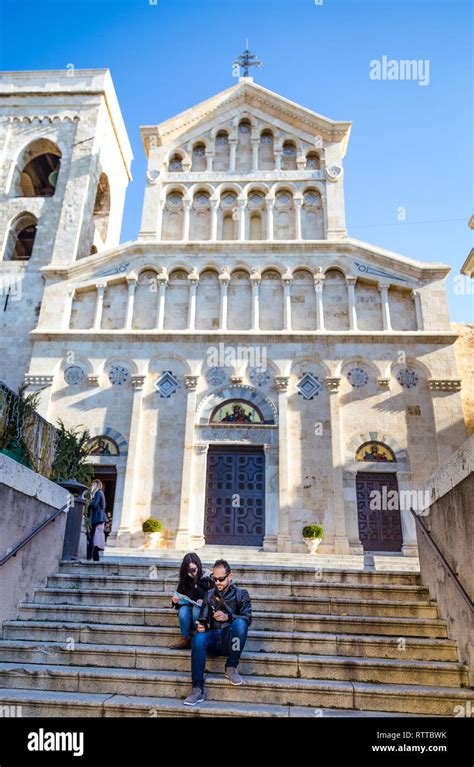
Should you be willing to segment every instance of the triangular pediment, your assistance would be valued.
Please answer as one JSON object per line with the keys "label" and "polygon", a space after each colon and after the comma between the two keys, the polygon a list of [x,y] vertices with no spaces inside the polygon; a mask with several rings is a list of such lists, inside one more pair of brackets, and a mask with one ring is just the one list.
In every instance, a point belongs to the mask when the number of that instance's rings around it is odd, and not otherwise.
{"label": "triangular pediment", "polygon": [[145,126],[141,128],[142,137],[148,154],[150,138],[154,136],[159,146],[176,145],[187,140],[199,132],[203,132],[212,124],[224,123],[236,115],[246,113],[259,117],[273,125],[280,125],[284,130],[290,127],[301,135],[309,138],[319,136],[326,142],[341,142],[345,151],[352,123],[345,121],[334,121],[283,97],[253,82],[251,78],[241,78],[237,84],[155,126]]}

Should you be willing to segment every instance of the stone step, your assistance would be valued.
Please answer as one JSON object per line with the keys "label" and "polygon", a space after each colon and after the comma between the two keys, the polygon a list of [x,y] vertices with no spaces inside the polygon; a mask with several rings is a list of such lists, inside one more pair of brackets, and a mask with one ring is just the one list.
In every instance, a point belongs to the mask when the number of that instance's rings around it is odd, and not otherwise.
{"label": "stone step", "polygon": [[[456,662],[431,662],[402,659],[365,658],[297,653],[271,653],[253,652],[246,649],[238,666],[242,674],[248,676],[273,676],[277,677],[369,682],[373,683],[431,685],[442,687],[462,687],[468,684],[468,667]],[[67,665],[73,670],[75,666],[84,666],[161,671],[189,672],[191,665],[191,650],[174,650],[167,647],[126,646],[102,644],[61,644],[57,642],[36,643],[0,640],[0,663]],[[207,668],[212,674],[222,671],[224,658],[207,658]]]}
{"label": "stone step", "polygon": [[[419,572],[378,572],[359,570],[342,570],[322,568],[318,566],[268,565],[243,564],[234,567],[233,572],[236,581],[263,580],[271,579],[283,582],[317,582],[371,585],[388,584],[421,585]],[[98,575],[117,575],[131,577],[147,578],[153,580],[163,579],[176,581],[181,560],[170,561],[140,558],[135,561],[124,559],[115,561],[107,558],[97,562],[82,560],[60,562],[60,573]]]}
{"label": "stone step", "polygon": [[[293,566],[303,565],[312,566],[323,565],[327,567],[343,570],[371,567],[377,570],[419,571],[419,557],[406,557],[397,552],[384,554],[370,553],[361,555],[347,554],[311,554],[307,551],[297,552],[269,552],[257,547],[225,546],[209,546],[194,549],[206,566],[211,566],[217,559],[224,558],[233,566],[241,563],[254,564],[285,564]],[[155,549],[128,548],[108,546],[104,553],[104,559],[140,559],[144,558],[181,561],[189,550],[167,549]]]}
{"label": "stone step", "polygon": [[[459,707],[474,704],[474,691],[469,689],[429,686],[373,683],[263,676],[247,676],[243,685],[235,687],[222,674],[207,674],[206,691],[207,699],[212,701],[254,704],[286,705],[386,711],[454,716]],[[172,671],[147,671],[123,669],[93,668],[86,666],[65,667],[52,665],[0,663],[0,686],[25,690],[30,689],[86,693],[101,693],[133,695],[138,691],[146,697],[184,698],[190,691],[189,673],[179,673]]]}
{"label": "stone step", "polygon": [[[398,717],[399,713],[379,711],[361,711],[352,709],[321,708],[316,711],[312,708],[292,706],[252,704],[212,701],[207,701],[195,707],[184,706],[182,700],[166,698],[86,693],[13,689],[1,688],[0,693],[0,706],[7,706],[15,710],[20,708],[22,717],[157,717],[178,718],[185,717],[257,717],[261,718],[276,717],[348,717],[378,717],[382,718]],[[416,719],[417,714],[404,714],[408,717]]]}
{"label": "stone step", "polygon": [[[253,622],[247,637],[246,649],[254,652],[299,653],[359,657],[365,658],[370,657],[431,661],[458,661],[457,645],[454,640],[433,638],[388,636],[363,634],[323,633],[255,630]],[[68,642],[130,646],[168,647],[176,642],[180,635],[176,621],[171,627],[83,623],[68,623],[48,621],[30,621],[12,620],[4,623],[3,636],[5,640],[40,642]]]}
{"label": "stone step", "polygon": [[[388,600],[374,600],[311,596],[303,596],[284,597],[267,595],[252,597],[252,611],[309,614],[327,614],[373,616],[408,617],[437,618],[437,605],[429,602],[415,602]],[[167,593],[143,594],[125,590],[91,589],[69,589],[39,588],[34,590],[34,602],[38,604],[97,606],[112,606],[136,608],[158,608],[174,610],[170,605],[173,589]]]}
{"label": "stone step", "polygon": [[[396,584],[378,584],[323,583],[315,579],[313,582],[268,580],[267,581],[242,579],[234,583],[248,589],[251,596],[272,595],[308,597],[319,595],[334,597],[369,599],[386,599],[402,601],[429,601],[429,589],[423,586]],[[177,578],[160,578],[156,579],[111,575],[90,575],[86,573],[76,574],[63,573],[47,577],[47,588],[61,588],[100,589],[154,593],[164,590],[168,593],[177,587]]]}
{"label": "stone step", "polygon": [[[257,629],[296,631],[360,633],[395,635],[399,637],[410,636],[427,636],[443,638],[447,636],[446,621],[436,618],[341,615],[342,614],[305,614],[255,611],[253,615],[252,626]],[[176,622],[176,614],[172,608],[151,608],[74,605],[69,604],[55,605],[32,603],[22,603],[19,608],[18,619],[23,620],[58,620],[76,622],[102,622],[129,625],[149,625],[174,626]]]}

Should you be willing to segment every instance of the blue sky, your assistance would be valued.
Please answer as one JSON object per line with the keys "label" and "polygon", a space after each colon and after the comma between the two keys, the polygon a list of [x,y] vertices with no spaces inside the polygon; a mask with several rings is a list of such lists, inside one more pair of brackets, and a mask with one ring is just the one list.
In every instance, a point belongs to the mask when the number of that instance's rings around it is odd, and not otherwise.
{"label": "blue sky", "polygon": [[[264,64],[255,74],[256,82],[328,117],[354,122],[345,165],[345,195],[348,232],[353,236],[420,260],[444,262],[453,268],[448,283],[452,320],[474,322],[474,292],[461,294],[453,282],[472,245],[467,222],[473,211],[473,128],[472,9],[470,0],[238,0],[156,0],[101,0],[1,0],[0,66],[4,70],[81,68],[108,67],[111,71],[135,155],[125,211],[121,240],[135,239],[139,228],[143,196],[145,161],[138,126],[157,123],[234,84],[230,62],[244,49],[246,38]],[[370,79],[370,61],[383,58],[429,60],[429,83],[424,86],[415,81]],[[19,44],[18,30],[28,24]],[[402,207],[406,220],[397,220]]]}

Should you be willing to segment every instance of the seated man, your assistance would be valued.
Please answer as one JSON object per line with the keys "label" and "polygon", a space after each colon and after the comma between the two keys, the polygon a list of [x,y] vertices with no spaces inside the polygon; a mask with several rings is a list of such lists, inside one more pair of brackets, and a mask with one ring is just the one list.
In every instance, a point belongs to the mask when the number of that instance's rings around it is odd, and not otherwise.
{"label": "seated man", "polygon": [[251,612],[251,601],[247,590],[235,586],[232,582],[231,568],[226,560],[216,560],[212,570],[215,586],[206,592],[197,623],[197,631],[193,639],[191,656],[192,668],[192,692],[183,702],[187,705],[194,705],[204,701],[204,674],[207,654],[211,656],[223,655],[228,657],[225,666],[224,673],[233,685],[242,685],[242,679],[238,673],[237,668],[246,640],[248,629],[252,619]]}

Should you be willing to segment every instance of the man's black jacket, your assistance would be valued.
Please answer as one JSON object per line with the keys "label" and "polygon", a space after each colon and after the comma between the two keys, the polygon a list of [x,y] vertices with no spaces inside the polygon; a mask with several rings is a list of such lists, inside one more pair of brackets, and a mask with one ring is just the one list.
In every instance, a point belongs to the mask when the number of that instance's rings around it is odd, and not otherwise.
{"label": "man's black jacket", "polygon": [[[249,627],[252,621],[251,602],[249,594],[246,589],[237,587],[231,582],[226,590],[219,592],[215,587],[206,592],[198,620],[204,622],[207,629],[213,630],[217,629],[221,630],[230,624],[235,617],[243,618],[247,623]],[[216,610],[221,610],[228,615],[228,620],[220,621],[214,619],[213,614]]]}

